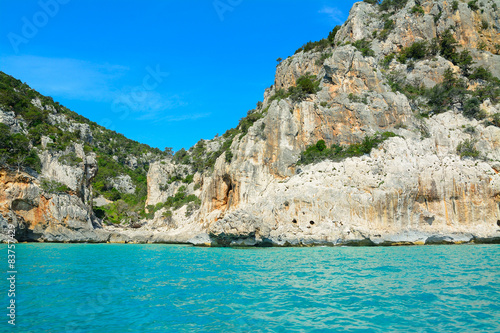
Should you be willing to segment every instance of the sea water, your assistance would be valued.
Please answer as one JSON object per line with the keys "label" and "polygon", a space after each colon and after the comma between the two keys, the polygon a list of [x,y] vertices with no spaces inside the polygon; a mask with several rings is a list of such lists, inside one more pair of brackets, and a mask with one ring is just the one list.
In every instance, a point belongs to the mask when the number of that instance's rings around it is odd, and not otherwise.
{"label": "sea water", "polygon": [[[500,245],[421,246],[405,247],[341,247],[228,249],[166,245],[58,244],[17,244],[16,249],[16,326],[8,324],[8,281],[4,278],[0,286],[4,295],[2,322],[0,328],[2,332],[311,332],[475,332],[500,332]],[[0,250],[4,252],[6,272],[7,246],[3,245]]]}

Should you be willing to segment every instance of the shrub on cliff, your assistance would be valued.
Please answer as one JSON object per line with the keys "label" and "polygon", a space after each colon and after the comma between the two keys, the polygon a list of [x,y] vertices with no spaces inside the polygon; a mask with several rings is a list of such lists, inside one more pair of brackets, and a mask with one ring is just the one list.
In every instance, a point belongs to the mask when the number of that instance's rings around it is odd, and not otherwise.
{"label": "shrub on cliff", "polygon": [[450,29],[447,29],[440,37],[439,41],[440,53],[443,57],[447,59],[452,61],[455,58],[457,42],[452,33]]}
{"label": "shrub on cliff", "polygon": [[379,10],[384,11],[392,10],[396,10],[404,8],[408,0],[383,0],[380,4],[379,6]]}
{"label": "shrub on cliff", "polygon": [[454,103],[463,103],[468,93],[467,89],[467,84],[462,80],[456,77],[452,69],[448,68],[444,74],[444,79],[442,83],[435,86],[427,91],[426,95],[428,99],[428,103],[434,113],[439,113],[447,111]]}
{"label": "shrub on cliff", "polygon": [[380,40],[385,41],[392,30],[394,29],[395,25],[395,21],[390,18],[391,17],[386,17],[384,21],[384,24],[383,29],[380,33],[379,36]]}
{"label": "shrub on cliff", "polygon": [[309,164],[321,161],[326,159],[335,160],[339,160],[345,158],[357,156],[361,156],[365,154],[369,154],[373,148],[377,147],[381,143],[389,138],[397,135],[389,131],[382,134],[378,133],[372,136],[366,136],[361,143],[356,143],[346,146],[334,144],[329,148],[327,148],[324,140],[320,140],[315,144],[310,146],[302,153],[298,164]]}
{"label": "shrub on cliff", "polygon": [[413,13],[417,15],[424,15],[425,13],[425,12],[422,6],[418,4],[417,4],[413,6],[411,10],[411,13]]}
{"label": "shrub on cliff", "polygon": [[465,102],[463,106],[463,113],[466,117],[471,118],[482,118],[480,114],[481,112],[479,107],[481,103],[480,102],[478,98],[474,97],[472,97]]}
{"label": "shrub on cliff", "polygon": [[466,140],[460,143],[457,147],[457,153],[462,157],[469,157],[476,158],[480,155],[479,151],[475,148],[475,145],[476,141],[474,140],[466,139]]}
{"label": "shrub on cliff", "polygon": [[469,75],[469,79],[474,80],[481,80],[488,81],[492,79],[493,79],[493,77],[492,73],[488,70],[481,66],[476,68],[472,71],[474,72]]}
{"label": "shrub on cliff", "polygon": [[495,113],[492,117],[492,124],[495,126],[500,127],[500,113]]}
{"label": "shrub on cliff", "polygon": [[296,54],[302,51],[307,52],[311,51],[320,52],[327,48],[327,47],[335,45],[334,44],[334,40],[337,33],[340,28],[338,25],[334,27],[334,29],[329,33],[328,37],[315,42],[310,41],[298,49],[296,50],[294,54]]}
{"label": "shrub on cliff", "polygon": [[409,46],[401,50],[399,56],[396,58],[402,63],[406,63],[406,59],[411,59],[418,60],[426,58],[429,54],[429,50],[428,43],[425,41],[419,41],[421,42],[416,42]]}
{"label": "shrub on cliff", "polygon": [[65,185],[59,182],[51,180],[43,179],[40,183],[41,188],[46,192],[49,193],[53,194],[62,193],[66,193],[70,191],[70,189]]}
{"label": "shrub on cliff", "polygon": [[375,54],[373,50],[372,50],[370,46],[370,42],[365,39],[360,39],[362,40],[358,40],[352,44],[355,47],[361,52],[363,56],[374,56]]}

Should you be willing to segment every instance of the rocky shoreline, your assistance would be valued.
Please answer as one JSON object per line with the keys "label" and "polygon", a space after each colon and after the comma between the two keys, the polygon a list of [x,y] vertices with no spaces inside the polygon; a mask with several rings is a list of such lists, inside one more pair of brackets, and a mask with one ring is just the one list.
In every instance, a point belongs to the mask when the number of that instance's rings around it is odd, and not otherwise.
{"label": "rocky shoreline", "polygon": [[[100,244],[156,244],[189,245],[201,247],[239,247],[304,247],[325,246],[329,247],[344,246],[354,247],[363,246],[412,246],[435,245],[500,244],[500,229],[495,236],[477,236],[469,233],[433,234],[416,231],[383,236],[379,235],[364,237],[360,234],[356,237],[352,237],[348,239],[338,239],[334,241],[328,241],[317,239],[274,240],[259,237],[252,234],[244,238],[233,235],[211,235],[204,233],[199,234],[187,240],[180,240],[174,236],[160,233],[151,234],[136,232],[129,230],[125,233],[120,233],[104,230],[94,232],[94,237],[86,238],[76,237],[65,239],[58,235],[54,238],[31,240],[13,240],[17,243],[31,243]],[[4,237],[0,241],[5,243],[9,240]]]}

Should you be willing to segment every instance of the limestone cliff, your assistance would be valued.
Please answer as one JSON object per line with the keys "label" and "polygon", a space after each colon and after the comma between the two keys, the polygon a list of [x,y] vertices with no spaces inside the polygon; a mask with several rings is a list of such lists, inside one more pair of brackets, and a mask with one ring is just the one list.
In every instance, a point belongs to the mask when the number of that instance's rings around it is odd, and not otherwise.
{"label": "limestone cliff", "polygon": [[[26,85],[0,71],[0,231],[0,240],[6,241],[7,223],[15,225],[17,241],[89,242],[105,242],[115,233],[103,230],[103,225],[113,223],[103,213],[116,214],[116,206],[126,207],[129,226],[139,219],[134,209],[143,210],[147,192],[146,185],[146,172],[149,162],[166,154],[127,139],[92,122],[33,90]],[[103,208],[97,207],[103,200],[111,203]],[[127,203],[131,201],[138,202],[135,207]],[[101,198],[94,204],[94,198]]]}
{"label": "limestone cliff", "polygon": [[[430,111],[424,94],[411,98],[410,93],[394,87],[397,80],[425,92],[442,83],[449,68],[466,83],[468,91],[475,91],[483,82],[464,74],[461,62],[438,51],[432,55],[404,61],[399,56],[417,42],[434,41],[438,46],[449,32],[456,41],[456,55],[466,49],[473,61],[472,69],[480,67],[488,69],[495,78],[500,76],[499,35],[499,10],[495,2],[482,2],[478,11],[462,2],[425,1],[421,2],[408,1],[401,9],[382,10],[377,6],[362,2],[355,4],[346,23],[338,31],[332,45],[317,51],[300,51],[277,66],[275,85],[266,91],[263,104],[255,111],[261,115],[245,133],[236,134],[229,149],[213,165],[213,172],[202,174],[201,206],[196,221],[177,221],[177,225],[196,224],[201,226],[209,236],[198,237],[193,243],[219,245],[249,245],[268,244],[291,245],[328,244],[398,244],[483,241],[500,238],[500,180],[498,173],[500,166],[500,128],[490,119],[500,112],[497,98],[482,98],[481,117],[463,117],[464,103]],[[306,165],[298,165],[302,151],[322,139],[328,145],[348,145],[362,141],[365,136],[384,131],[394,132],[397,136],[386,141],[368,155]],[[304,75],[312,75],[319,83],[319,90],[298,101],[283,94],[297,85]],[[463,142],[472,142],[480,158],[461,157],[456,148]]]}

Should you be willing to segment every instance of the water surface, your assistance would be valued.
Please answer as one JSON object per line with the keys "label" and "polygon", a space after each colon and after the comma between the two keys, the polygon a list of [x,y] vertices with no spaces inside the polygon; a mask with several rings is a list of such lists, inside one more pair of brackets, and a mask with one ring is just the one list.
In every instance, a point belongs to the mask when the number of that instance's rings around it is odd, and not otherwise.
{"label": "water surface", "polygon": [[[401,247],[341,247],[238,249],[159,245],[65,244],[18,244],[17,249],[17,324],[15,330],[9,329],[5,312],[0,331],[37,332],[326,332],[336,331],[357,332],[375,332],[398,331],[411,332],[500,331],[500,245],[425,246]],[[2,278],[1,290],[8,291],[7,280]],[[4,244],[1,248],[6,259],[7,248]],[[8,300],[4,292],[4,307]]]}

